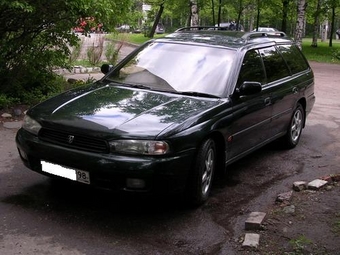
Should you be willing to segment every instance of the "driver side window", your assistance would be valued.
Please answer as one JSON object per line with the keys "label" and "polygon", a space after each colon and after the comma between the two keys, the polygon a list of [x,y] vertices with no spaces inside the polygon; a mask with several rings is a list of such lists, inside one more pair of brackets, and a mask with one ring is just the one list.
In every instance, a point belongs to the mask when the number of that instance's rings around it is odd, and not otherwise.
{"label": "driver side window", "polygon": [[257,50],[250,50],[245,54],[242,65],[239,75],[237,83],[237,87],[239,87],[243,82],[248,81],[259,82],[262,84],[266,83],[265,82],[265,75],[262,60],[260,54]]}

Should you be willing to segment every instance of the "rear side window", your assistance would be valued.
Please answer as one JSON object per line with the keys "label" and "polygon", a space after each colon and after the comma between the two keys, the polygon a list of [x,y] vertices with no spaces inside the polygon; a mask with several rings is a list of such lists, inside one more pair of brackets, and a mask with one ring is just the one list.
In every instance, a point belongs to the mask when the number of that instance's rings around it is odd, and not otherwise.
{"label": "rear side window", "polygon": [[309,68],[308,64],[305,59],[301,52],[297,47],[296,45],[281,45],[280,44],[279,49],[282,54],[282,55],[290,69],[292,74],[295,74],[303,71]]}
{"label": "rear side window", "polygon": [[243,82],[248,81],[252,81],[259,82],[262,84],[266,83],[265,82],[265,75],[261,57],[258,51],[259,50],[249,50],[245,55],[240,72],[238,79],[237,86],[239,87]]}
{"label": "rear side window", "polygon": [[267,80],[267,83],[281,79],[285,77],[290,76],[290,72],[284,60],[281,55],[276,49],[275,47],[267,47],[269,48],[265,48],[259,49],[265,68]]}

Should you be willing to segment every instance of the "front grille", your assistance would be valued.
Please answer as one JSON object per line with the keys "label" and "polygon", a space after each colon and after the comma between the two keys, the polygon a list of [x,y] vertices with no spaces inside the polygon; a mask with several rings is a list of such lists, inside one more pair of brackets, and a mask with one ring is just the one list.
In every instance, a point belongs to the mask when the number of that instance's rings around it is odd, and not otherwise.
{"label": "front grille", "polygon": [[109,153],[109,148],[107,142],[104,140],[98,139],[91,137],[75,134],[54,130],[42,128],[39,133],[39,138],[44,141],[55,144],[63,146],[70,148],[87,151],[101,153]]}

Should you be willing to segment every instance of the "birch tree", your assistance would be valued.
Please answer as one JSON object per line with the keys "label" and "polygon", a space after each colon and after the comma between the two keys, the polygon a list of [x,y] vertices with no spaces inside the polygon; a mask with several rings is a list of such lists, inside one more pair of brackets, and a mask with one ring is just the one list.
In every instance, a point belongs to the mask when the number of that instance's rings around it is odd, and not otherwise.
{"label": "birch tree", "polygon": [[311,44],[312,47],[317,47],[317,43],[319,28],[319,18],[321,11],[321,1],[323,0],[317,0],[317,4],[316,9],[313,15],[314,15],[313,30],[312,46]]}
{"label": "birch tree", "polygon": [[199,20],[198,7],[197,0],[190,0],[191,12],[191,26],[198,26],[199,24]]}
{"label": "birch tree", "polygon": [[294,38],[298,46],[301,48],[303,35],[304,35],[304,30],[305,16],[307,5],[307,0],[298,0],[297,11],[297,18],[295,31]]}

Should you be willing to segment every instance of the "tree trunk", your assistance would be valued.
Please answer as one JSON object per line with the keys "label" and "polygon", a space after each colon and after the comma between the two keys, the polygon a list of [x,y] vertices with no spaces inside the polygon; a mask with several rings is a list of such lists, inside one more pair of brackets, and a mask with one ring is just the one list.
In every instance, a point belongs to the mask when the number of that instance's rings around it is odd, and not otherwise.
{"label": "tree trunk", "polygon": [[335,27],[335,18],[336,16],[335,11],[336,7],[337,7],[335,2],[333,0],[332,9],[331,25],[330,35],[329,46],[330,47],[332,47],[333,36],[335,28],[334,25]]}
{"label": "tree trunk", "polygon": [[321,10],[320,12],[321,6],[321,0],[318,0],[317,2],[317,6],[316,10],[314,14],[314,18],[313,31],[313,35],[312,42],[311,46],[314,47],[318,47],[317,42],[319,31],[319,17]]}
{"label": "tree trunk", "polygon": [[297,15],[296,27],[295,32],[294,38],[299,48],[302,48],[302,40],[304,32],[304,24],[305,16],[307,5],[307,0],[298,0]]}
{"label": "tree trunk", "polygon": [[258,31],[260,16],[260,0],[257,0],[257,18],[256,27],[256,31]]}
{"label": "tree trunk", "polygon": [[287,30],[287,22],[289,6],[290,0],[282,0],[283,7],[282,12],[282,18],[281,31],[285,32],[286,34]]}
{"label": "tree trunk", "polygon": [[188,4],[189,2],[188,6],[189,6],[187,18],[186,22],[186,26],[189,27],[190,27],[191,23],[191,12],[192,4],[191,0],[188,0]]}
{"label": "tree trunk", "polygon": [[249,6],[251,7],[248,7],[250,11],[249,24],[249,31],[252,31],[254,29],[255,17],[255,11],[254,6]]}
{"label": "tree trunk", "polygon": [[149,38],[153,38],[154,34],[158,24],[159,24],[160,19],[164,9],[164,2],[160,4],[159,10],[156,16],[155,20],[151,29],[148,36]]}
{"label": "tree trunk", "polygon": [[236,31],[240,30],[240,21],[243,10],[243,1],[241,0],[239,0],[239,7],[238,16],[236,24]]}
{"label": "tree trunk", "polygon": [[198,26],[199,24],[199,20],[198,9],[197,0],[191,0],[191,26]]}
{"label": "tree trunk", "polygon": [[212,21],[213,25],[217,24],[215,22],[215,9],[214,0],[211,0],[212,10]]}
{"label": "tree trunk", "polygon": [[217,21],[218,27],[220,27],[221,19],[221,14],[222,0],[219,0],[218,13],[218,20]]}

